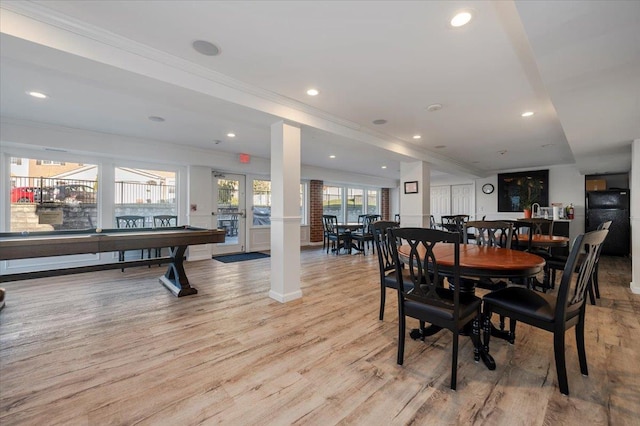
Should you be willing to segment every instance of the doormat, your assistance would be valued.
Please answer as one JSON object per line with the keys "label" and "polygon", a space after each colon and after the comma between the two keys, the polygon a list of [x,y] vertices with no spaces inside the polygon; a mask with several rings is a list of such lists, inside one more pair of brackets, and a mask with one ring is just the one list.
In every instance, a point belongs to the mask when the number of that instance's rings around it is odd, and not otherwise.
{"label": "doormat", "polygon": [[244,253],[225,255],[216,256],[212,256],[213,259],[224,263],[230,263],[248,260],[267,258],[271,256],[265,253],[257,252],[250,252],[248,253]]}

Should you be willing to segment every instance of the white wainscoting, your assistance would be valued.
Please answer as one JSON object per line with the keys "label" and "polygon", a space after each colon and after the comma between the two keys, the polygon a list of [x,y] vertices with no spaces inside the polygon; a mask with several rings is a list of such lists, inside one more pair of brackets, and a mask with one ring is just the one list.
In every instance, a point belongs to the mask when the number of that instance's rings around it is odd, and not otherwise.
{"label": "white wainscoting", "polygon": [[[256,251],[266,251],[270,250],[270,228],[266,227],[261,227],[257,228],[249,228],[249,242],[247,251],[255,252]],[[300,245],[303,246],[309,245],[310,237],[310,226],[301,226],[300,231]]]}
{"label": "white wainscoting", "polygon": [[[202,244],[200,245],[193,245],[188,247],[186,256],[188,261],[193,261],[211,259],[212,255],[212,244]],[[210,229],[212,220],[210,214],[192,214],[189,217],[189,222],[190,226],[207,229]]]}

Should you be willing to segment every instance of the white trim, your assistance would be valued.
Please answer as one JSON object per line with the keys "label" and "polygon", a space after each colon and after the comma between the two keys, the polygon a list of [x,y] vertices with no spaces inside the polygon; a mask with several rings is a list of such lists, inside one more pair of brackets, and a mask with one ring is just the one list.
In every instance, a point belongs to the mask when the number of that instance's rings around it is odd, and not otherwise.
{"label": "white trim", "polygon": [[273,299],[282,303],[284,303],[301,298],[302,296],[302,291],[300,290],[286,294],[275,293],[277,292],[270,290],[269,293],[269,297]]}

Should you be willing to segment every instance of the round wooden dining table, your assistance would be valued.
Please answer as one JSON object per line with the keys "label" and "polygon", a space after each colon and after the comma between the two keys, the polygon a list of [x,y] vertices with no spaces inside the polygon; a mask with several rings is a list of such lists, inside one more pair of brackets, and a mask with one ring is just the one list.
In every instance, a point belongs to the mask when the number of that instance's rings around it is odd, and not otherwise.
{"label": "round wooden dining table", "polygon": [[[544,258],[528,252],[504,248],[481,246],[474,244],[460,244],[460,276],[483,278],[521,278],[525,279],[534,276],[543,270],[545,263]],[[433,251],[440,273],[446,276],[453,271],[455,260],[455,245],[450,243],[436,243]],[[415,339],[432,335],[442,329],[432,324],[423,331],[415,329],[410,332],[411,337]],[[485,365],[491,370],[496,368],[495,362],[489,353],[485,345],[481,345],[480,355]],[[398,249],[398,254],[405,262],[409,262],[410,250],[410,245],[400,245]],[[503,338],[504,332],[492,327],[492,335]],[[425,246],[419,245],[418,250],[419,256],[423,259],[426,252]]]}
{"label": "round wooden dining table", "polygon": [[[567,246],[569,242],[569,237],[551,235],[539,234],[535,234],[531,236],[531,245],[535,247],[560,247]],[[529,234],[517,234],[518,243],[524,245],[528,244],[529,238]]]}
{"label": "round wooden dining table", "polygon": [[[460,275],[482,278],[526,278],[534,276],[543,270],[546,261],[540,256],[527,252],[516,250],[494,247],[481,246],[474,244],[460,244]],[[438,243],[434,248],[434,256],[441,272],[445,274],[452,271],[454,260],[454,244],[446,243]],[[398,248],[398,254],[408,260],[411,246],[403,245]],[[423,246],[418,246],[419,255],[424,257],[425,251]]]}

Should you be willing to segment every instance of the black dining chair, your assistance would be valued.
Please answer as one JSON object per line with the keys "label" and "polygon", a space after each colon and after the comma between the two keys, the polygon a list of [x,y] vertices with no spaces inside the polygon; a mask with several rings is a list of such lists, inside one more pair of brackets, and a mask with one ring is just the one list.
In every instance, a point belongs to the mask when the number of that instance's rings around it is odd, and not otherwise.
{"label": "black dining chair", "polygon": [[[468,323],[472,323],[472,337],[474,344],[474,361],[480,361],[479,330],[481,307],[481,299],[473,294],[460,294],[460,234],[426,228],[391,228],[389,231],[394,264],[398,265],[403,261],[409,270],[408,277],[413,288],[406,291],[405,283],[407,275],[403,274],[400,269],[396,267],[396,278],[398,289],[398,307],[399,329],[397,363],[403,365],[407,316],[419,319],[421,333],[425,328],[425,323],[450,330],[453,334],[452,365],[450,387],[455,391],[457,382],[457,363],[460,332]],[[433,249],[438,243],[450,243],[455,245],[452,273],[453,289],[444,287],[443,277],[439,274],[437,261]],[[400,259],[398,245],[408,245],[410,250],[407,259]]]}
{"label": "black dining chair", "polygon": [[375,244],[373,244],[373,235],[371,231],[371,224],[376,221],[379,215],[361,215],[363,216],[358,218],[358,222],[363,227],[355,231],[351,232],[352,239],[356,241],[359,249],[364,254],[366,254],[365,244],[368,248],[370,241],[373,246],[373,252],[375,255]]}
{"label": "black dining chair", "polygon": [[[125,215],[121,216],[116,216],[116,224],[117,228],[144,228],[145,222],[145,217],[137,215]],[[119,252],[119,261],[123,262],[125,259],[125,250]],[[141,249],[141,259],[144,259],[144,249]],[[125,267],[120,270],[124,272]]]}
{"label": "black dining chair", "polygon": [[333,215],[323,215],[323,219],[324,229],[326,229],[327,235],[328,244],[326,248],[328,254],[331,246],[335,254],[339,254],[340,248],[346,245],[346,241],[350,239],[350,235],[345,234],[347,233],[339,231],[338,225],[337,216]]}
{"label": "black dining chair", "polygon": [[[154,228],[158,228],[177,227],[178,219],[177,215],[154,215],[153,218],[153,224]],[[155,248],[155,257],[160,257],[161,255],[162,247],[158,248]],[[149,258],[151,253],[151,249],[149,249]]]}
{"label": "black dining chair", "polygon": [[[373,237],[374,245],[377,249],[377,253],[379,266],[380,282],[380,301],[379,320],[383,320],[385,307],[386,293],[387,288],[397,289],[397,283],[395,274],[396,270],[396,264],[394,263],[390,245],[388,229],[399,227],[399,223],[394,221],[378,221],[371,224],[371,230]],[[408,280],[406,284],[410,285]]]}
{"label": "black dining chair", "polygon": [[[546,261],[546,265],[550,272],[550,280],[551,286],[554,286],[556,279],[556,271],[560,271],[564,270],[568,256],[553,255]],[[594,267],[589,288],[589,295],[591,305],[596,305],[596,299],[600,298],[598,273],[599,269],[599,264],[600,254],[598,254],[596,263]],[[613,221],[607,221],[599,224],[596,230],[609,230],[609,229]],[[577,261],[580,264],[582,257]],[[598,248],[602,251],[602,245]]]}
{"label": "black dining chair", "polygon": [[[554,221],[550,219],[540,218],[517,219],[517,231],[521,236],[524,232],[526,236],[524,241],[518,238],[514,231],[513,246],[517,245],[521,249],[544,258],[546,262],[552,255],[549,247],[535,247],[532,242],[534,235],[544,235],[553,236]],[[554,288],[553,284],[550,279],[549,270],[548,265],[545,264],[544,273],[544,278],[542,282],[534,278],[529,283],[532,288],[538,288],[542,291],[545,292]]]}
{"label": "black dining chair", "polygon": [[[597,263],[601,245],[607,236],[608,230],[599,230],[583,234],[577,237],[567,260],[557,294],[548,294],[521,287],[509,287],[486,294],[483,299],[483,309],[484,349],[488,354],[491,331],[490,321],[493,312],[511,319],[508,340],[512,344],[515,340],[516,323],[519,321],[553,333],[555,365],[559,387],[562,394],[569,395],[565,357],[565,331],[574,326],[581,373],[586,376],[588,372],[584,340],[584,331],[586,307],[585,299],[595,264]],[[585,252],[582,262],[578,266],[578,259],[584,246]]]}

